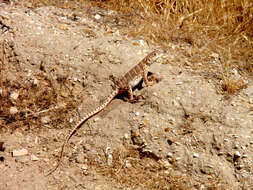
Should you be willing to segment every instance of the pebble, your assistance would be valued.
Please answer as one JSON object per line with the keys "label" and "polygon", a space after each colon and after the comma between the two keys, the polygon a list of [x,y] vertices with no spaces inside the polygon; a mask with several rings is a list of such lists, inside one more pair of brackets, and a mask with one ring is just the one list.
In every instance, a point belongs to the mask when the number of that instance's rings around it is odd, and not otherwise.
{"label": "pebble", "polygon": [[136,112],[135,115],[138,116],[140,115],[140,112]]}
{"label": "pebble", "polygon": [[129,160],[126,160],[125,164],[126,168],[131,168],[132,166]]}
{"label": "pebble", "polygon": [[182,82],[181,80],[180,82],[176,82],[176,85],[180,85],[184,83]]}
{"label": "pebble", "polygon": [[82,154],[78,154],[78,156],[76,158],[76,162],[79,163],[84,163],[85,161],[84,156]]}
{"label": "pebble", "polygon": [[112,147],[107,146],[109,147],[106,147],[105,153],[107,158],[107,163],[109,166],[112,165],[113,159],[111,148]]}
{"label": "pebble", "polygon": [[19,93],[18,92],[14,92],[12,93],[11,93],[10,97],[15,100],[17,100],[17,99],[19,95]]}
{"label": "pebble", "polygon": [[124,139],[129,139],[129,136],[126,132],[124,135]]}
{"label": "pebble", "polygon": [[198,153],[194,153],[193,156],[194,158],[198,158],[199,156],[199,154]]}
{"label": "pebble", "polygon": [[38,157],[32,154],[31,156],[31,160],[34,161],[38,161],[40,159]]}
{"label": "pebble", "polygon": [[19,157],[15,158],[15,161],[18,162],[25,163],[29,161],[29,157],[27,156],[21,156],[23,157]]}
{"label": "pebble", "polygon": [[171,167],[171,164],[166,160],[161,160],[160,163],[165,169],[167,169]]}
{"label": "pebble", "polygon": [[170,152],[168,152],[167,155],[168,157],[172,157],[174,155]]}
{"label": "pebble", "polygon": [[88,168],[87,165],[84,165],[80,168],[85,172],[87,172]]}
{"label": "pebble", "polygon": [[97,20],[98,20],[102,17],[98,14],[96,14],[94,18]]}
{"label": "pebble", "polygon": [[139,42],[141,46],[145,46],[145,41],[143,40],[139,40]]}
{"label": "pebble", "polygon": [[18,113],[18,109],[15,107],[10,107],[10,114],[14,115],[14,114]]}
{"label": "pebble", "polygon": [[33,79],[33,83],[36,87],[38,85],[38,81],[37,78],[35,78]]}
{"label": "pebble", "polygon": [[41,121],[43,124],[47,124],[51,122],[49,121],[51,121],[49,116],[45,116],[41,118]]}
{"label": "pebble", "polygon": [[235,159],[237,159],[241,157],[241,153],[239,151],[235,151],[234,155]]}
{"label": "pebble", "polygon": [[12,155],[13,157],[17,157],[27,155],[28,153],[27,149],[23,149],[25,148],[18,150],[13,150]]}

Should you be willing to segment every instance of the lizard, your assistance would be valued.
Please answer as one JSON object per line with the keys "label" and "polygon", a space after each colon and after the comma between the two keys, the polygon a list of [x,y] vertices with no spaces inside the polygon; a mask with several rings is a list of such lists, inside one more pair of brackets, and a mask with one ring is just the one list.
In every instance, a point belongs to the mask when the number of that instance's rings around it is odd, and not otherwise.
{"label": "lizard", "polygon": [[152,58],[156,56],[159,50],[155,50],[150,53],[136,65],[121,77],[117,78],[112,77],[114,85],[112,86],[113,90],[110,95],[106,98],[104,102],[97,107],[92,111],[88,113],[83,117],[78,122],[67,136],[62,146],[59,158],[56,167],[49,172],[46,176],[47,176],[54,172],[60,165],[62,157],[63,157],[64,149],[67,144],[69,140],[74,134],[84,123],[86,121],[103,110],[104,110],[107,105],[118,95],[122,93],[127,91],[129,96],[130,101],[134,100],[133,95],[132,88],[136,86],[142,78],[146,86],[150,86],[152,85],[148,80],[147,75],[148,73],[147,66],[149,66],[153,63]]}

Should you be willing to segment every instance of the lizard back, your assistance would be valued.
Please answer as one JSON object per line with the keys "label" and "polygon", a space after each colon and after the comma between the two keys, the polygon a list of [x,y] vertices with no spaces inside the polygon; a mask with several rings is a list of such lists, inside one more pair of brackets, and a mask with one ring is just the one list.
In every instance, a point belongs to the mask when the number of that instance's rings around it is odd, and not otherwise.
{"label": "lizard back", "polygon": [[139,78],[141,78],[141,76],[146,69],[146,66],[150,66],[153,62],[151,59],[157,54],[158,50],[154,50],[143,59],[123,76],[124,77],[120,77],[116,82],[116,84],[119,89],[123,89],[129,86],[130,83],[131,85],[131,82]]}

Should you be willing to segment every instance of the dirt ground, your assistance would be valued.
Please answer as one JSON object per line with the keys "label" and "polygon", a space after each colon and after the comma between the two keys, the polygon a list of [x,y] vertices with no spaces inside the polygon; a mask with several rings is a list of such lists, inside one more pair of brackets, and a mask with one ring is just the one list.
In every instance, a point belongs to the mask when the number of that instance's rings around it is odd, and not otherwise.
{"label": "dirt ground", "polygon": [[181,66],[183,62],[187,63],[187,56],[181,54],[178,48],[191,51],[190,44],[172,44],[171,51],[163,51],[157,60],[148,70],[159,80],[152,86],[133,90],[135,94],[141,97],[136,103],[129,103],[126,97],[115,98],[106,109],[86,122],[70,140],[66,148],[61,166],[52,175],[44,175],[56,165],[60,150],[66,136],[80,118],[100,104],[112,91],[109,75],[120,76],[126,72],[155,48],[159,48],[140,39],[133,39],[121,35],[116,25],[107,24],[99,12],[94,11],[87,14],[80,14],[54,7],[31,8],[2,3],[0,7],[0,15],[2,50],[1,55],[2,65],[1,69],[0,156],[0,190],[35,189],[141,189],[253,189],[253,90],[252,79],[248,79],[248,87],[233,96],[218,94],[216,86],[209,76],[213,73],[204,72]]}

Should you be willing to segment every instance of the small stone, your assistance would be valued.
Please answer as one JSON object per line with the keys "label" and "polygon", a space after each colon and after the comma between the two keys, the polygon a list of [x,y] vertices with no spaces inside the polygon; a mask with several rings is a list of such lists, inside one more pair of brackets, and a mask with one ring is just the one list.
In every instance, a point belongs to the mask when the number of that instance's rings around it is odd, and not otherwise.
{"label": "small stone", "polygon": [[77,79],[79,78],[75,77],[72,79],[76,82],[79,80]]}
{"label": "small stone", "polygon": [[12,155],[13,157],[17,157],[27,155],[28,153],[27,149],[23,149],[25,148],[18,150],[13,150]]}
{"label": "small stone", "polygon": [[138,116],[140,115],[140,112],[136,112],[135,115]]}
{"label": "small stone", "polygon": [[86,165],[84,165],[80,168],[85,172],[87,172],[88,168],[88,166]]}
{"label": "small stone", "polygon": [[139,42],[141,46],[145,46],[145,41],[143,40],[139,40]]}
{"label": "small stone", "polygon": [[104,188],[100,186],[102,185],[96,185],[98,186],[95,186],[94,190],[103,190]]}
{"label": "small stone", "polygon": [[239,147],[238,143],[237,145],[236,143],[234,146],[235,149],[238,149]]}
{"label": "small stone", "polygon": [[35,78],[34,77],[33,84],[36,85],[38,84],[38,80]]}
{"label": "small stone", "polygon": [[243,158],[248,158],[248,155],[247,154],[243,154],[242,157]]}
{"label": "small stone", "polygon": [[171,164],[166,160],[161,160],[160,163],[165,169],[167,169],[171,167]]}
{"label": "small stone", "polygon": [[46,162],[49,162],[49,159],[48,158],[44,158],[45,163]]}
{"label": "small stone", "polygon": [[246,148],[245,146],[241,146],[241,147],[244,151]]}
{"label": "small stone", "polygon": [[239,151],[235,151],[234,156],[234,160],[236,160],[241,157],[241,153]]}
{"label": "small stone", "polygon": [[129,160],[126,160],[125,165],[127,168],[131,168],[132,166]]}
{"label": "small stone", "polygon": [[111,154],[107,156],[107,165],[110,166],[112,165],[113,159],[112,155]]}
{"label": "small stone", "polygon": [[198,158],[199,156],[199,154],[198,153],[194,153],[193,156],[194,158]]}
{"label": "small stone", "polygon": [[34,161],[38,161],[40,159],[38,157],[32,154],[31,156],[31,160]]}
{"label": "small stone", "polygon": [[18,109],[15,107],[10,107],[10,114],[14,115],[14,114],[18,113]]}
{"label": "small stone", "polygon": [[11,93],[10,97],[15,100],[17,100],[17,99],[19,95],[19,93],[18,92],[14,92],[12,93]]}
{"label": "small stone", "polygon": [[98,14],[96,14],[94,18],[97,20],[98,20],[102,17]]}
{"label": "small stone", "polygon": [[126,132],[124,135],[124,139],[129,139],[129,136]]}
{"label": "small stone", "polygon": [[73,118],[70,118],[69,121],[71,124],[73,122]]}
{"label": "small stone", "polygon": [[180,85],[184,83],[181,81],[179,82],[177,82],[176,85]]}
{"label": "small stone", "polygon": [[167,155],[167,157],[172,157],[174,155],[170,152],[168,152]]}
{"label": "small stone", "polygon": [[85,161],[84,156],[82,154],[78,154],[78,156],[76,158],[76,162],[79,163],[84,163]]}
{"label": "small stone", "polygon": [[112,147],[107,146],[109,147],[106,147],[105,153],[107,158],[107,163],[109,166],[112,165],[113,159],[111,148]]}
{"label": "small stone", "polygon": [[41,121],[43,124],[47,124],[51,122],[49,121],[51,121],[49,116],[45,116],[41,118]]}
{"label": "small stone", "polygon": [[27,156],[21,156],[23,157],[19,157],[15,158],[15,161],[18,162],[25,163],[29,161],[29,157]]}

